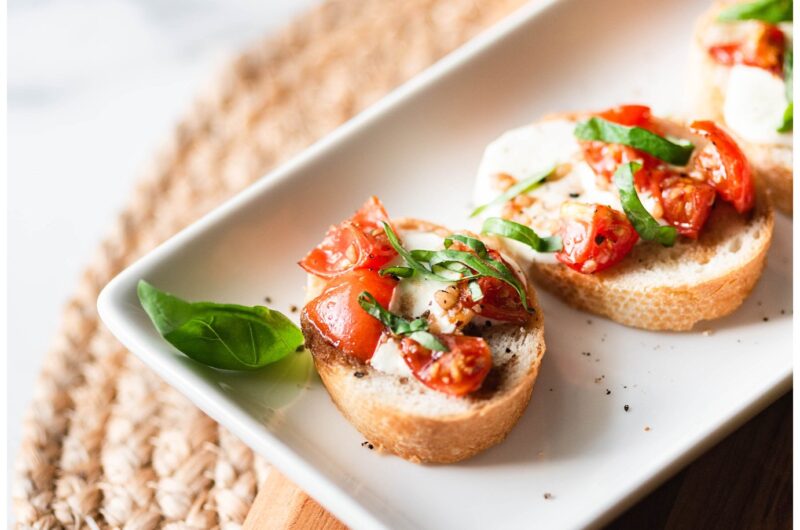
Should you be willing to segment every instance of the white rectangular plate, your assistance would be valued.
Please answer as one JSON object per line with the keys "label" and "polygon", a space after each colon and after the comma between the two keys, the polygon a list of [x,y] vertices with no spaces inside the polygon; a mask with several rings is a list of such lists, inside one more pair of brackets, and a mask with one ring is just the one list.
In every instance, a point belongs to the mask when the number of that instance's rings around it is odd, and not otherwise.
{"label": "white rectangular plate", "polygon": [[660,111],[679,109],[692,23],[708,3],[704,0],[645,2],[634,0],[537,0],[465,46],[123,272],[104,289],[99,301],[100,315],[122,342],[217,421],[229,428],[349,525],[356,527],[431,528],[525,527],[570,528],[602,524],[789,388],[791,376],[791,223],[781,216],[766,271],[753,294],[736,314],[685,334],[636,331],[568,308],[550,295],[540,296],[546,317],[547,351],[530,406],[506,442],[469,461],[451,466],[420,466],[361,447],[362,437],[346,422],[331,403],[306,354],[297,355],[255,374],[232,374],[206,369],[179,354],[158,337],[137,301],[135,286],[140,277],[188,299],[258,304],[271,296],[272,306],[287,313],[290,304],[302,305],[304,275],[295,262],[320,239],[327,226],[351,214],[369,194],[381,196],[391,215],[421,217],[458,227],[467,216],[472,183],[484,146],[502,132],[553,111],[598,108],[622,102],[648,102]]}

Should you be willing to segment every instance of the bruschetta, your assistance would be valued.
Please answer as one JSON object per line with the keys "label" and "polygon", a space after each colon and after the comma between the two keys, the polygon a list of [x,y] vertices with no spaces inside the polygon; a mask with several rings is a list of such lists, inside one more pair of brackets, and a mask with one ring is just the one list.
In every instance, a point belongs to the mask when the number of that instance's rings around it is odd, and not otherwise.
{"label": "bruschetta", "polygon": [[792,37],[792,0],[726,1],[717,1],[697,22],[692,47],[692,70],[690,78],[694,115],[706,117],[725,125],[732,133],[748,157],[757,183],[762,185],[771,193],[774,204],[785,213],[792,214],[793,176],[793,108],[792,85],[793,60]]}
{"label": "bruschetta", "polygon": [[561,114],[508,132],[489,145],[480,164],[473,200],[482,206],[472,213],[483,220],[482,232],[496,236],[536,283],[576,307],[630,326],[655,330],[689,330],[699,321],[721,317],[734,311],[748,295],[763,270],[773,231],[773,214],[767,198],[756,193],[747,159],[730,134],[712,121],[698,121],[687,124],[654,116],[646,105],[626,105],[595,113]]}
{"label": "bruschetta", "polygon": [[379,200],[373,197],[352,217],[329,229],[323,240],[299,263],[308,274],[307,302],[301,314],[301,327],[317,370],[335,405],[373,447],[419,463],[450,463],[468,458],[503,440],[517,422],[529,401],[545,349],[542,315],[534,292],[514,260],[485,245],[478,236],[467,232],[454,232],[424,221],[409,219],[390,220]]}

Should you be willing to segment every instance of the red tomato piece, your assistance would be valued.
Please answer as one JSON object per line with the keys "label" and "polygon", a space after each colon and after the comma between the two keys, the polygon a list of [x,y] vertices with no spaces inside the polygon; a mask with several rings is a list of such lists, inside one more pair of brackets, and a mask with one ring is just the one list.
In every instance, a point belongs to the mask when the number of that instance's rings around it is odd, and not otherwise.
{"label": "red tomato piece", "polygon": [[450,350],[446,352],[432,351],[407,337],[401,341],[401,348],[406,362],[417,379],[430,388],[454,396],[463,396],[475,391],[480,387],[492,367],[492,354],[484,338],[461,335],[451,335],[437,335],[438,339]]}
{"label": "red tomato piece", "polygon": [[705,182],[689,177],[674,175],[664,178],[660,183],[660,196],[664,218],[669,224],[677,229],[679,233],[685,236],[696,239],[709,216],[716,196],[716,190],[710,185]]}
{"label": "red tomato piece", "polygon": [[376,269],[384,265],[396,256],[396,252],[390,244],[381,223],[388,220],[388,216],[381,202],[375,197],[371,197],[351,218],[329,229],[323,241],[316,247],[299,263],[301,267],[311,274],[325,278],[332,278],[355,269]]}
{"label": "red tomato piece", "polygon": [[366,269],[355,269],[330,281],[322,293],[306,305],[304,310],[307,317],[314,325],[323,337],[338,349],[365,362],[372,357],[384,328],[383,324],[361,308],[358,302],[359,295],[365,291],[371,293],[383,307],[388,307],[397,281],[390,277],[381,276],[378,272]]}
{"label": "red tomato piece", "polygon": [[520,323],[526,322],[530,315],[523,305],[520,297],[516,290],[509,284],[493,277],[481,277],[476,279],[484,297],[478,302],[473,301],[470,293],[465,282],[461,292],[461,302],[468,309],[480,305],[480,316],[498,321]]}
{"label": "red tomato piece", "polygon": [[689,128],[694,132],[708,138],[709,143],[695,158],[695,168],[693,172],[699,173],[699,177],[711,184],[717,191],[722,199],[732,204],[739,213],[744,213],[753,208],[755,199],[755,191],[750,166],[744,154],[733,138],[711,121],[694,121]]}
{"label": "red tomato piece", "polygon": [[759,24],[759,30],[747,41],[718,44],[710,47],[708,51],[711,57],[718,63],[729,66],[740,64],[762,68],[771,72],[776,75],[781,75],[783,70],[783,59],[786,47],[786,39],[784,33],[776,26],[768,24]]}
{"label": "red tomato piece", "polygon": [[563,248],[555,256],[558,261],[581,273],[592,273],[601,271],[621,261],[630,251],[638,240],[639,236],[625,214],[604,205],[567,202],[561,208]]}
{"label": "red tomato piece", "polygon": [[640,105],[621,105],[596,114],[599,117],[618,124],[628,126],[637,126],[646,128],[651,125],[650,122],[652,115],[651,110],[648,106]]}

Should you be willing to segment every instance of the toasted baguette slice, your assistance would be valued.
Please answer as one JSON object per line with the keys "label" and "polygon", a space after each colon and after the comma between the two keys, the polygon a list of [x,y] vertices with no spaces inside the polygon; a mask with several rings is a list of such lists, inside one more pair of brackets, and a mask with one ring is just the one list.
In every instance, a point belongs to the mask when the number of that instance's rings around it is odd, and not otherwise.
{"label": "toasted baguette slice", "polygon": [[529,272],[534,281],[575,307],[607,317],[622,324],[645,329],[682,331],[691,329],[697,322],[725,316],[739,307],[755,285],[763,270],[773,231],[774,218],[766,198],[761,196],[751,217],[742,217],[727,203],[718,201],[698,241],[679,240],[672,248],[649,242],[636,245],[630,254],[614,267],[595,274],[581,274],[561,264],[531,262]]}
{"label": "toasted baguette slice", "polygon": [[[714,25],[717,16],[724,7],[739,2],[730,0],[716,2],[697,22],[692,43],[689,81],[693,115],[699,118],[707,118],[725,124],[723,113],[729,68],[714,61],[707,52],[705,43]],[[731,131],[749,159],[756,183],[770,194],[773,204],[784,213],[791,215],[793,210],[793,150],[791,146],[748,142]]]}
{"label": "toasted baguette slice", "polygon": [[[376,448],[418,463],[452,463],[468,458],[502,441],[517,422],[528,404],[545,349],[542,314],[534,292],[529,288],[529,302],[534,311],[527,325],[507,325],[487,327],[482,335],[488,343],[493,355],[493,366],[481,389],[466,397],[452,397],[428,388],[412,377],[401,377],[383,373],[337,350],[322,337],[304,311],[301,316],[301,326],[317,370],[333,401],[342,413]],[[399,230],[444,231],[442,227],[411,219],[400,219],[392,223]],[[307,290],[307,301],[317,296],[325,283],[310,275]]]}

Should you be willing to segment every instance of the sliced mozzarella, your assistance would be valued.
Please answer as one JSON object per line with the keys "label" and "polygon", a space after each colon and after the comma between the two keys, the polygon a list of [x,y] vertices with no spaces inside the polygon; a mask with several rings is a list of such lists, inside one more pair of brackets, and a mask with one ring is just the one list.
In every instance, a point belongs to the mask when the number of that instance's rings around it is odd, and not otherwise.
{"label": "sliced mozzarella", "polygon": [[787,105],[784,83],[782,79],[761,68],[741,65],[731,67],[723,109],[725,122],[736,134],[748,141],[757,143],[792,146],[792,133],[780,133],[776,130],[782,123],[783,115]]}

